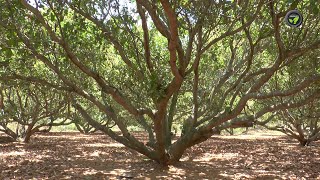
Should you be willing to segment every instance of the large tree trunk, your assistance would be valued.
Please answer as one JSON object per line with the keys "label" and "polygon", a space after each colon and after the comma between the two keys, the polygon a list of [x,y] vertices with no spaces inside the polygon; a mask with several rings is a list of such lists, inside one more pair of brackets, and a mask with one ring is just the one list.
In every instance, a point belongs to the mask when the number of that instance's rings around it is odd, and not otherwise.
{"label": "large tree trunk", "polygon": [[158,162],[163,165],[166,165],[168,161],[168,157],[167,156],[165,147],[165,133],[166,133],[165,129],[165,125],[166,125],[165,121],[166,115],[165,117],[165,112],[157,112],[155,116],[154,129],[156,136],[156,151],[159,157]]}
{"label": "large tree trunk", "polygon": [[309,146],[312,141],[310,139],[300,138],[302,139],[298,139],[300,145],[303,146]]}
{"label": "large tree trunk", "polygon": [[32,134],[29,132],[27,132],[25,136],[23,141],[25,142],[23,143],[29,143],[30,142],[31,136]]}
{"label": "large tree trunk", "polygon": [[30,125],[28,125],[27,131],[26,129],[25,135],[23,139],[24,144],[25,143],[29,143],[32,135],[36,132],[40,131],[39,130],[38,128],[32,128],[34,127],[34,123]]}

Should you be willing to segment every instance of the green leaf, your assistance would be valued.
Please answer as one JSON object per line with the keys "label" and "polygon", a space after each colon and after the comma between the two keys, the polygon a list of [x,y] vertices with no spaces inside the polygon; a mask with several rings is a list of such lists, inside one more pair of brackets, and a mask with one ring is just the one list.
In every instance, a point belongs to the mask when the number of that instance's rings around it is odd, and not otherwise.
{"label": "green leaf", "polygon": [[6,57],[9,58],[13,56],[13,53],[11,49],[6,49],[5,52]]}
{"label": "green leaf", "polygon": [[319,8],[315,5],[316,6],[312,6],[312,10],[314,14],[318,14],[320,12]]}
{"label": "green leaf", "polygon": [[52,22],[56,21],[55,20],[55,16],[52,12],[50,17]]}

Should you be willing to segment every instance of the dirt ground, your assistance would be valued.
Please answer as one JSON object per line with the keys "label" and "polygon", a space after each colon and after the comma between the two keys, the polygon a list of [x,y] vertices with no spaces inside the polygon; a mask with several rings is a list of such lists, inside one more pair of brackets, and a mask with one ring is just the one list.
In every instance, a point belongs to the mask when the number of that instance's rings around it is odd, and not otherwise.
{"label": "dirt ground", "polygon": [[[302,147],[298,146],[296,141],[288,139],[285,136],[256,133],[247,135],[229,136],[214,136],[209,140],[192,148],[187,151],[179,164],[164,169],[154,162],[114,141],[102,134],[86,135],[70,132],[68,133],[56,133],[38,134],[34,136],[29,144],[19,143],[4,143],[0,144],[0,179],[83,179],[87,180],[100,179],[120,179],[125,176],[135,179],[254,179],[320,179],[320,142],[315,143],[309,147]],[[135,134],[141,138],[146,138],[141,134]]]}

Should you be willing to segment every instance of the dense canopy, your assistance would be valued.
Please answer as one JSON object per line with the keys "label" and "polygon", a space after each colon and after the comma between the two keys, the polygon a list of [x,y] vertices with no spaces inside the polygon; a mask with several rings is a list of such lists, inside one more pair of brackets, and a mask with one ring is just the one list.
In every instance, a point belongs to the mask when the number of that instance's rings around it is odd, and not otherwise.
{"label": "dense canopy", "polygon": [[[11,112],[1,116],[0,125],[4,129],[8,129],[7,123],[25,114],[21,108],[12,108],[11,103],[25,97],[21,105],[33,102],[34,106],[43,107],[42,111],[33,116],[45,116],[47,126],[67,124],[71,121],[82,122],[83,127],[88,126],[104,132],[115,140],[162,164],[171,164],[177,162],[187,148],[206,140],[213,134],[228,128],[249,127],[256,125],[266,126],[275,117],[282,120],[280,114],[319,101],[320,95],[320,16],[319,11],[320,5],[316,0],[308,1],[274,1],[266,0],[254,1],[248,0],[236,1],[206,0],[200,1],[172,0],[95,0],[22,0],[16,1],[0,0],[0,54],[1,106],[2,112]],[[284,21],[285,14],[291,9],[299,9],[304,17],[303,25],[298,28],[289,27]],[[148,143],[140,142],[130,131],[132,124],[149,133]],[[30,119],[21,124],[32,129],[45,121],[34,121]],[[181,128],[181,137],[174,139],[176,128]]]}

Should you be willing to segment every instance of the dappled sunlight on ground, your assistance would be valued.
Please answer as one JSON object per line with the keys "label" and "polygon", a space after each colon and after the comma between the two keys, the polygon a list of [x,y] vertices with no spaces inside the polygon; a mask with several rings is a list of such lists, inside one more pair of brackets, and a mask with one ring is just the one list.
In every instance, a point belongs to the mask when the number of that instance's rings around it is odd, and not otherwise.
{"label": "dappled sunlight on ground", "polygon": [[285,137],[286,135],[280,132],[269,132],[269,134],[267,130],[267,132],[250,132],[250,130],[247,134],[233,135],[216,135],[211,137],[217,137],[225,139],[247,139],[245,140],[254,139],[252,140],[259,139],[271,139],[276,137],[278,138],[282,136]]}
{"label": "dappled sunlight on ground", "polygon": [[[180,163],[166,168],[161,167],[156,163],[114,141],[102,134],[82,135],[83,134],[72,132],[74,133],[56,133],[38,134],[33,137],[30,144],[18,143],[10,143],[0,144],[0,179],[30,179],[34,178],[39,179],[117,179],[134,177],[134,179],[281,179],[294,178],[320,179],[320,143],[318,142],[309,147],[300,147],[296,141],[288,139],[284,136],[265,134],[255,134],[232,136],[214,136],[209,140],[187,150]],[[141,133],[135,133],[136,137],[143,140],[146,140],[146,135]]]}
{"label": "dappled sunlight on ground", "polygon": [[1,158],[5,158],[7,156],[21,156],[26,154],[26,152],[24,151],[13,151],[9,152],[1,152],[0,155]]}
{"label": "dappled sunlight on ground", "polygon": [[217,160],[231,160],[238,157],[238,153],[225,153],[213,154],[209,153],[206,153],[202,154],[198,157],[192,160],[196,162],[198,161],[199,162],[204,162],[208,161],[206,162]]}
{"label": "dappled sunlight on ground", "polygon": [[93,144],[86,144],[82,146],[91,147],[126,147],[122,144],[118,143],[112,143],[104,144],[100,143],[97,143]]}

